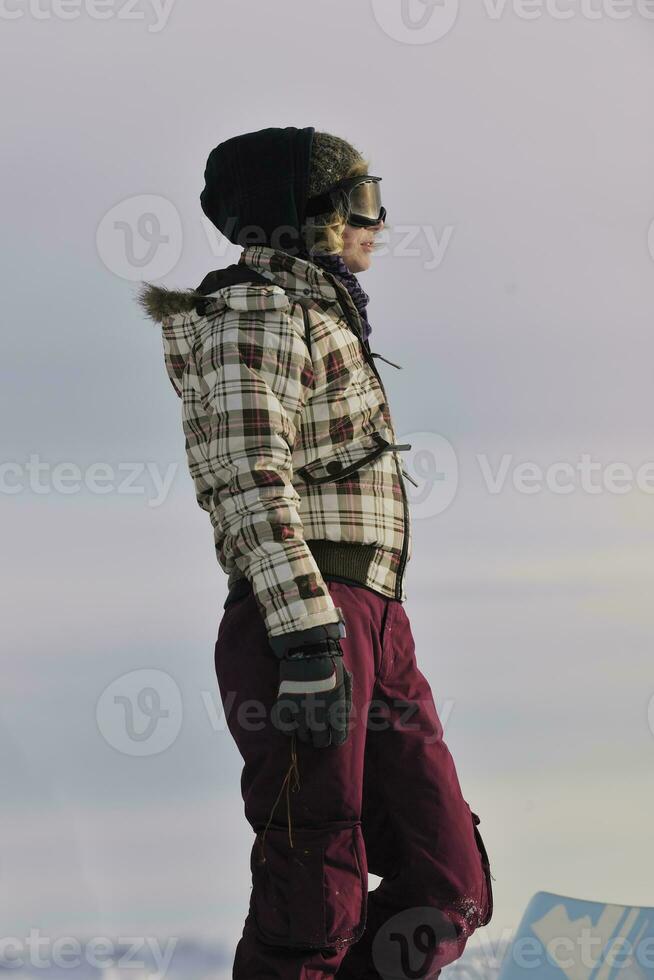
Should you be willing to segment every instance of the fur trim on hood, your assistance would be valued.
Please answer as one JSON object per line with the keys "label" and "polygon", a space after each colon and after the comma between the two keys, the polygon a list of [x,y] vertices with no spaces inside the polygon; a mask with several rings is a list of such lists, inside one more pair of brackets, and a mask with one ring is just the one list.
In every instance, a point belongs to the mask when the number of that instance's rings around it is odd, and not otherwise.
{"label": "fur trim on hood", "polygon": [[228,299],[229,287],[265,286],[269,292],[273,284],[270,280],[245,264],[240,262],[222,269],[215,270],[207,274],[199,286],[194,289],[171,289],[145,282],[141,284],[135,300],[148,317],[159,323],[163,323],[165,318],[172,315],[195,312],[200,316],[206,309],[207,298],[213,299],[218,292],[226,290],[223,298]]}
{"label": "fur trim on hood", "polygon": [[205,295],[194,289],[179,290],[142,282],[136,297],[137,303],[148,317],[158,323],[163,323],[165,317],[182,312],[192,312],[200,301],[206,299]]}

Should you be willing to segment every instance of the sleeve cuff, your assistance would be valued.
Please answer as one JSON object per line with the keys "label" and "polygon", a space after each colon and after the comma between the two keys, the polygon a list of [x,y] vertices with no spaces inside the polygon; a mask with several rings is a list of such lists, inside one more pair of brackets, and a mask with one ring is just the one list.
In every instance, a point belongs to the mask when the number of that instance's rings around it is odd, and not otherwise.
{"label": "sleeve cuff", "polygon": [[317,643],[325,639],[341,639],[347,636],[344,617],[340,608],[335,607],[339,617],[338,621],[317,626],[304,630],[300,630],[269,637],[269,643],[275,655],[282,659],[291,648]]}

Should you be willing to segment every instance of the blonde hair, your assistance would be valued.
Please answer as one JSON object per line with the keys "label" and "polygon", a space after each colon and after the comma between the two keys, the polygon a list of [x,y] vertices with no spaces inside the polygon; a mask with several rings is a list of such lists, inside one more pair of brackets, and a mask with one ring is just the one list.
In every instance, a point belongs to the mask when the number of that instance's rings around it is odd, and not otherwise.
{"label": "blonde hair", "polygon": [[[322,216],[307,219],[304,229],[305,241],[309,254],[319,253],[326,254],[342,254],[344,247],[343,233],[347,223],[341,210],[334,210],[321,220]],[[361,157],[347,172],[344,177],[360,176],[369,173],[369,162]]]}

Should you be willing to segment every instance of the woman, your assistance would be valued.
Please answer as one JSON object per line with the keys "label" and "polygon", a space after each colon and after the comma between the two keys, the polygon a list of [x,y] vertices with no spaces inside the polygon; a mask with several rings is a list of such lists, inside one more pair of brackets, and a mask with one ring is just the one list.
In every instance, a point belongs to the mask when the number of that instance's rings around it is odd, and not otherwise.
{"label": "woman", "polygon": [[[249,911],[235,957],[235,980],[275,978],[435,977],[462,952],[469,935],[492,917],[490,868],[475,816],[464,799],[427,681],[418,668],[406,609],[405,571],[412,545],[401,455],[383,386],[370,346],[367,298],[355,275],[370,268],[375,236],[384,226],[379,180],[354,146],[330,134],[290,127],[245,134],[221,143],[208,157],[201,203],[206,216],[243,251],[237,264],[208,275],[197,290],[174,292],[146,285],[140,299],[151,316],[163,324],[166,367],[181,403],[188,461],[199,504],[211,515],[218,561],[228,574],[229,591],[215,649],[216,673],[230,731],[244,760],[241,784],[246,816],[256,835],[251,856],[252,888]],[[368,895],[368,870],[384,880]]]}

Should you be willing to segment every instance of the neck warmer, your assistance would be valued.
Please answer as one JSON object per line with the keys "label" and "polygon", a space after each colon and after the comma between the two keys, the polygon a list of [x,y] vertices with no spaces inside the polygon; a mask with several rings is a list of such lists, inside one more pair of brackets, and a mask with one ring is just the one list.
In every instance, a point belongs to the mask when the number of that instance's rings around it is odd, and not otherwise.
{"label": "neck warmer", "polygon": [[311,256],[310,260],[339,279],[347,289],[363,321],[364,331],[364,339],[368,339],[372,329],[368,320],[366,307],[369,301],[369,296],[362,288],[355,274],[350,271],[340,254],[326,254],[322,253]]}

